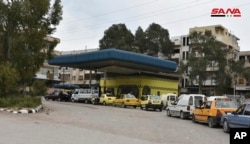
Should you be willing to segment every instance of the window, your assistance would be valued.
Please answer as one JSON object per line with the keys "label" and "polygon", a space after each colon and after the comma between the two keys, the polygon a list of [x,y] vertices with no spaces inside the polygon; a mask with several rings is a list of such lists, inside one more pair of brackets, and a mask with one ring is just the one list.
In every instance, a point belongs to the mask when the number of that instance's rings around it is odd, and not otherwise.
{"label": "window", "polygon": [[183,46],[185,46],[186,41],[186,37],[183,37]]}
{"label": "window", "polygon": [[83,80],[83,76],[81,74],[78,79],[79,80]]}
{"label": "window", "polygon": [[211,102],[209,102],[211,101],[207,102],[204,108],[206,109],[210,109],[211,107]]}
{"label": "window", "polygon": [[241,106],[236,110],[237,115],[238,114],[243,114],[244,110],[244,109],[246,105],[245,104]]}
{"label": "window", "polygon": [[246,107],[244,115],[250,115],[250,105],[248,105],[250,104],[246,105]]}
{"label": "window", "polygon": [[242,79],[238,79],[238,84],[244,84],[244,79],[240,78]]}
{"label": "window", "polygon": [[188,50],[186,53],[186,60],[188,60],[189,54]]}
{"label": "window", "polygon": [[182,59],[185,60],[186,59],[185,54],[185,52],[182,52]]}
{"label": "window", "polygon": [[193,98],[192,95],[189,99],[189,100],[188,104],[191,105],[193,105]]}

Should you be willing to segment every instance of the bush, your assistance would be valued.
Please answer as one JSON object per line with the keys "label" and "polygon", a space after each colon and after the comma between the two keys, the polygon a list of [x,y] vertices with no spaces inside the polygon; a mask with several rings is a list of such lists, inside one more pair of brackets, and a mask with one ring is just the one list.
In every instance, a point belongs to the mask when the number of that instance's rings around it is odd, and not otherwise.
{"label": "bush", "polygon": [[0,64],[0,70],[1,68],[0,73],[0,97],[5,97],[11,94],[15,93],[15,92],[17,89],[18,77],[18,73],[14,67],[13,68],[9,62],[5,62],[7,63]]}
{"label": "bush", "polygon": [[41,96],[45,95],[47,91],[47,87],[46,86],[45,81],[41,80],[35,80],[33,83],[32,90],[33,88],[32,93],[32,95],[38,96],[37,95]]}
{"label": "bush", "polygon": [[8,97],[4,97],[0,98],[0,107],[5,108],[18,108],[16,109],[25,108],[34,108],[42,104],[41,99],[41,97],[22,96],[10,96]]}

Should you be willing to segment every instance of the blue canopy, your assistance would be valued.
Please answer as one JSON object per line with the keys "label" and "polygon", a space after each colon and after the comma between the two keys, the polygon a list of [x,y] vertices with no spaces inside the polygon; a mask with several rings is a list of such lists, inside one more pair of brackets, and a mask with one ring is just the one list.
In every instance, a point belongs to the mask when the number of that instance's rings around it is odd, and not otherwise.
{"label": "blue canopy", "polygon": [[[142,54],[120,50],[112,48],[113,49],[108,49],[91,52],[76,54],[62,55],[54,57],[53,59],[48,61],[49,64],[67,67],[72,67],[92,70],[96,69],[100,69],[113,66],[127,68],[139,71],[158,72],[166,72],[175,71],[177,67],[177,65],[175,61],[173,61],[161,59],[143,54]],[[121,70],[116,68],[116,72],[118,72]]]}
{"label": "blue canopy", "polygon": [[80,86],[71,84],[54,84],[54,88],[68,89],[73,89],[80,88]]}

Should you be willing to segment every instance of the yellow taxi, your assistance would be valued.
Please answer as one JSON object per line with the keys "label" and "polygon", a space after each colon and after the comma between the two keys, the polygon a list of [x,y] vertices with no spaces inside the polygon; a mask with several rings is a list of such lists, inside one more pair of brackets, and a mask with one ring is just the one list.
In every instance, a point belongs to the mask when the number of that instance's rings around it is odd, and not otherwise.
{"label": "yellow taxi", "polygon": [[150,109],[150,108],[155,110],[158,109],[160,110],[158,111],[162,111],[163,105],[163,101],[162,101],[160,96],[154,95],[143,95],[140,100],[140,105],[141,109],[145,109],[144,108],[147,110]]}
{"label": "yellow taxi", "polygon": [[201,122],[208,123],[208,126],[212,128],[220,124],[221,117],[227,113],[230,113],[237,110],[237,106],[233,101],[228,98],[214,98],[216,99],[212,99],[205,102],[200,101],[200,105],[195,108],[193,112],[192,119],[193,122]]}
{"label": "yellow taxi", "polygon": [[139,107],[139,100],[132,94],[121,94],[117,96],[117,97],[113,102],[113,106],[119,106],[125,108],[128,106],[133,106],[135,109],[138,105]]}
{"label": "yellow taxi", "polygon": [[106,105],[113,104],[113,102],[116,98],[116,96],[109,93],[105,93],[107,94],[102,94],[100,97],[99,103],[102,103],[100,104]]}

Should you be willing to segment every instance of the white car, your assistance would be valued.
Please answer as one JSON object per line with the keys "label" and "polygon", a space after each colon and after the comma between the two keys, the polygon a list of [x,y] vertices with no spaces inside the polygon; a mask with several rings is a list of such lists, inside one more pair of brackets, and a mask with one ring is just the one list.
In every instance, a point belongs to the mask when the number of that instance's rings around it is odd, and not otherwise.
{"label": "white car", "polygon": [[198,106],[200,101],[206,101],[206,96],[201,94],[183,94],[185,95],[180,95],[178,98],[178,100],[171,104],[173,105],[169,106],[166,108],[167,116],[176,116],[181,118],[182,119],[188,118],[192,116],[192,113],[195,108],[195,106]]}
{"label": "white car", "polygon": [[98,97],[98,91],[91,89],[76,89],[72,95],[71,100],[72,102],[76,102],[83,101],[86,103],[87,103],[91,102],[92,98]]}

